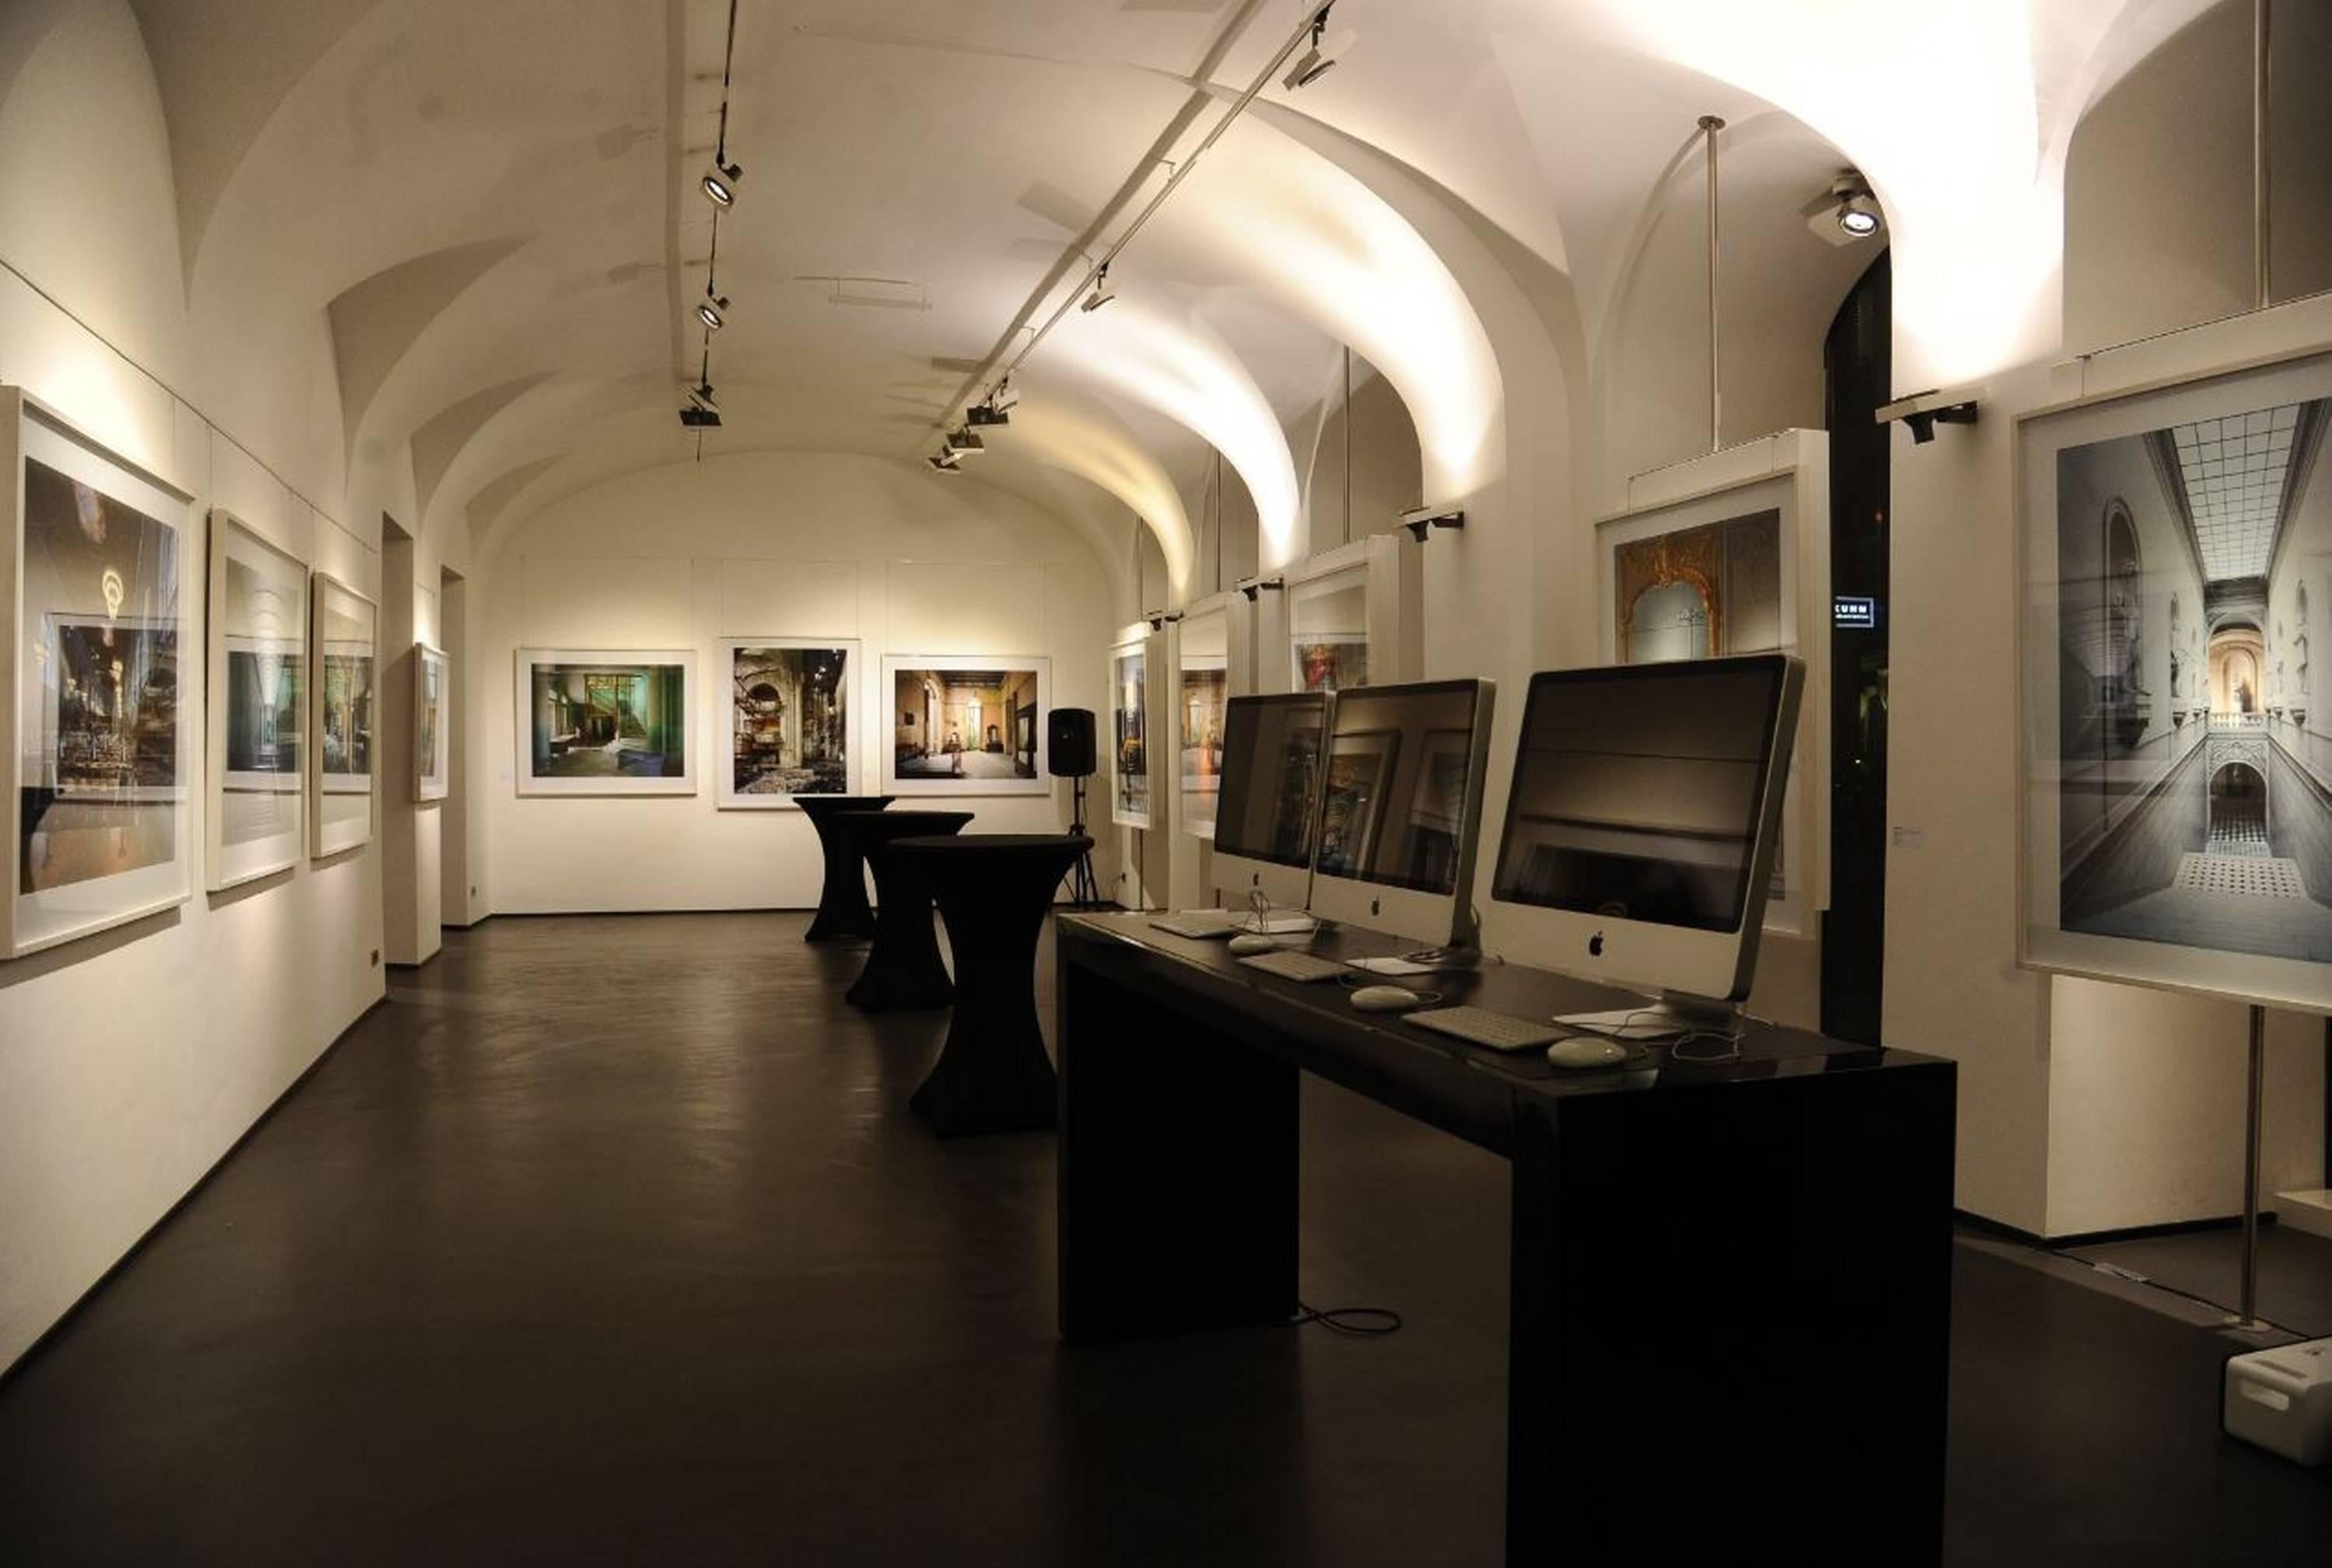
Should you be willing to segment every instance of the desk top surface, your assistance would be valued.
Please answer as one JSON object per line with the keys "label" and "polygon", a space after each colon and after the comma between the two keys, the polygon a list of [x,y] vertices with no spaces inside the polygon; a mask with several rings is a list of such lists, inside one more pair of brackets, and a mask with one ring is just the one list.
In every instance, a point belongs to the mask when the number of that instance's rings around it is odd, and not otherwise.
{"label": "desk top surface", "polygon": [[[1351,990],[1333,980],[1300,984],[1238,963],[1223,940],[1190,940],[1152,927],[1152,913],[1062,914],[1058,923],[1064,958],[1080,957],[1167,988],[1189,990],[1264,1025],[1304,1037],[1333,1055],[1359,1055],[1405,1079],[1478,1071],[1525,1097],[1611,1095],[1918,1066],[1951,1070],[1944,1059],[1838,1040],[1803,1030],[1744,1018],[1736,1057],[1714,1062],[1686,1059],[1694,1054],[1726,1048],[1698,1041],[1683,1053],[1666,1044],[1650,1044],[1622,1065],[1587,1070],[1556,1068],[1539,1047],[1515,1052],[1494,1051],[1408,1023],[1403,1013],[1363,1013],[1352,1007]],[[1404,978],[1356,974],[1356,983],[1397,985],[1440,993],[1436,1007],[1469,1005],[1532,1020],[1644,1005],[1639,995],[1517,964],[1491,963],[1477,970]],[[1303,950],[1334,961],[1396,955],[1416,949],[1416,942],[1350,927],[1325,930]]]}

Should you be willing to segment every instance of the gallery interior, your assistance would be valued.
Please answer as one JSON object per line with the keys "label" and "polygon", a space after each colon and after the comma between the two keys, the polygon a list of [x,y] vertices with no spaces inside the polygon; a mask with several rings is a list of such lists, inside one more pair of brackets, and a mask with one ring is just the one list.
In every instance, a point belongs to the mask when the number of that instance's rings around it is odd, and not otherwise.
{"label": "gallery interior", "polygon": [[0,428],[6,434],[9,880],[0,920],[0,1555],[17,1562],[1469,1563],[1681,1561],[1723,1549],[1827,1563],[2320,1563],[2332,1526],[2332,705],[2313,703],[2312,644],[2332,608],[2332,6],[2301,0],[7,0],[0,5]]}

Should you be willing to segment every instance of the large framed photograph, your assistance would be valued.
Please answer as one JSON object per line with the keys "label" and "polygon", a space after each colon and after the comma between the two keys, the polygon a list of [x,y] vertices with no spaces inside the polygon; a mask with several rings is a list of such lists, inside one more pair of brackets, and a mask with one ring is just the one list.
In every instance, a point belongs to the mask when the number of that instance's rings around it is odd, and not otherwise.
{"label": "large framed photograph", "polygon": [[687,650],[559,650],[521,648],[517,654],[518,791],[520,795],[687,795],[696,793],[696,778],[690,767],[689,717],[694,654]]}
{"label": "large framed photograph", "polygon": [[1287,591],[1292,687],[1297,691],[1337,691],[1367,685],[1371,676],[1368,567],[1363,560],[1299,581],[1291,570]]}
{"label": "large framed photograph", "polygon": [[861,666],[857,641],[826,638],[760,637],[724,640],[719,646],[725,683],[715,682],[715,698],[728,738],[728,759],[718,778],[717,804],[720,808],[791,808],[801,796],[853,794],[857,777],[852,728],[857,708],[852,692]]}
{"label": "large framed photograph", "polygon": [[892,741],[880,790],[895,795],[971,796],[1049,793],[1039,762],[1049,711],[1049,658],[1033,655],[885,655],[881,677]]}
{"label": "large framed photograph", "polygon": [[1115,646],[1111,652],[1112,741],[1106,764],[1109,779],[1112,819],[1116,824],[1145,830],[1152,826],[1151,765],[1147,743],[1149,696],[1148,637],[1145,632]]}
{"label": "large framed photograph", "polygon": [[446,653],[425,642],[415,644],[416,801],[425,804],[444,800],[450,794],[450,663]]}
{"label": "large framed photograph", "polygon": [[1188,615],[1178,627],[1180,683],[1175,710],[1180,784],[1180,827],[1203,839],[1212,840],[1217,820],[1224,751],[1224,726],[1230,690],[1228,608],[1224,607]]}
{"label": "large framed photograph", "polygon": [[316,859],[340,854],[369,842],[373,829],[375,749],[378,706],[377,686],[377,607],[372,599],[330,575],[312,572],[311,693],[309,723],[311,853]]}
{"label": "large framed photograph", "polygon": [[205,886],[215,892],[292,868],[303,851],[308,636],[310,590],[306,564],[265,540],[229,512],[215,509],[211,514],[208,597],[209,675]]}
{"label": "large framed photograph", "polygon": [[0,389],[0,440],[8,445],[6,636],[0,664],[15,692],[5,785],[11,819],[8,898],[0,901],[0,953],[14,957],[128,922],[185,901],[190,894],[193,841],[194,715],[181,712],[180,639],[189,626],[196,560],[191,559],[189,496],[76,434],[65,422],[15,389]]}
{"label": "large framed photograph", "polygon": [[1813,937],[1828,899],[1827,861],[1830,611],[1827,437],[1821,432],[1791,431],[1636,477],[1630,483],[1631,509],[1599,521],[1600,628],[1603,655],[1612,664],[1638,664],[1781,651],[1804,658],[1809,670],[1768,889],[1764,930],[1784,935]]}
{"label": "large framed photograph", "polygon": [[2026,590],[2021,646],[2023,887],[2021,953],[2031,966],[2332,1013],[2332,722],[2313,698],[2312,635],[2332,611],[2332,466],[2322,452],[2332,415],[2332,351],[2037,412],[2018,421],[2020,518]]}

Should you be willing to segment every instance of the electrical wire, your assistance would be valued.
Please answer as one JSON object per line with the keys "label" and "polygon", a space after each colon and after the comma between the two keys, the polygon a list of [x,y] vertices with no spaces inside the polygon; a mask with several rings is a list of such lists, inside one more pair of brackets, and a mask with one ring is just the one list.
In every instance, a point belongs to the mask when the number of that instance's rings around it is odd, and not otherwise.
{"label": "electrical wire", "polygon": [[1297,1315],[1290,1320],[1290,1326],[1299,1327],[1315,1324],[1345,1337],[1366,1339],[1382,1338],[1397,1333],[1404,1326],[1403,1315],[1391,1308],[1366,1306],[1343,1306],[1319,1309],[1299,1300]]}

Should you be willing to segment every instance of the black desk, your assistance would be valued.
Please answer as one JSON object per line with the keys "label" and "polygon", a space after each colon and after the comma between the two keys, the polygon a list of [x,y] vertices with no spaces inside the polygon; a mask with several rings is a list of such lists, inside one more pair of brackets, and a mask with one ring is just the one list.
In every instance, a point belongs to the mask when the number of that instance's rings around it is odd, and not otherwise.
{"label": "black desk", "polygon": [[1045,915],[1064,876],[1092,846],[1090,837],[1054,835],[977,835],[900,839],[888,847],[892,857],[913,861],[928,884],[949,932],[956,983],[955,1011],[941,1055],[909,1104],[941,1137],[1049,1129],[1055,1124],[1057,1081],[1043,1040],[1036,1000],[1033,961]]}
{"label": "black desk", "polygon": [[874,937],[860,975],[846,993],[846,1000],[869,1013],[942,1009],[951,1005],[955,992],[936,942],[932,894],[919,868],[889,854],[889,846],[903,837],[954,834],[973,818],[970,812],[910,810],[844,813],[837,819],[858,841],[873,871],[878,903]]}
{"label": "black desk", "polygon": [[[1151,929],[1141,914],[1059,920],[1059,1284],[1062,1334],[1072,1342],[1286,1321],[1297,1299],[1298,1072],[1311,1071],[1512,1161],[1506,1562],[1515,1564],[1753,1561],[1913,1566],[1940,1562],[1954,1169],[1954,1064],[1752,1025],[1734,1065],[1679,1066],[1660,1047],[1643,1068],[1562,1074],[1538,1052],[1502,1056],[1352,1009],[1343,987],[1283,981],[1238,965],[1220,942],[1187,942]],[[1617,1007],[1635,999],[1541,971],[1504,965],[1428,982],[1450,999],[1532,1018]],[[1345,931],[1314,944],[1328,957],[1389,953],[1414,944]]]}
{"label": "black desk", "polygon": [[824,865],[823,884],[816,915],[804,936],[809,942],[871,939],[874,932],[874,918],[865,893],[865,856],[857,837],[840,817],[845,813],[879,811],[892,803],[893,796],[796,796],[795,802],[812,825],[820,843]]}

